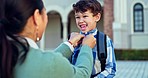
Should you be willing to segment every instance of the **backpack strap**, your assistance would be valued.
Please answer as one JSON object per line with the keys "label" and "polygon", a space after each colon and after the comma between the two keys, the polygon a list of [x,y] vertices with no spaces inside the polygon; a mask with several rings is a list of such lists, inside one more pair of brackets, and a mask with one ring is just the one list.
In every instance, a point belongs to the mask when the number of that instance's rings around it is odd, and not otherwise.
{"label": "backpack strap", "polygon": [[107,55],[107,47],[106,38],[106,34],[105,34],[101,32],[97,31],[97,40],[96,38],[97,44],[97,50],[98,54],[97,52],[98,58],[100,60],[101,66],[101,71],[104,71],[105,70],[105,66]]}
{"label": "backpack strap", "polygon": [[[104,71],[105,70],[105,66],[107,55],[107,47],[106,38],[106,34],[105,34],[101,32],[97,31],[96,39],[97,45],[96,43],[97,47],[97,54],[99,61],[100,59],[101,67],[101,71]],[[92,76],[89,78],[93,78],[96,77],[99,73],[100,75],[100,72],[94,75],[90,75]]]}

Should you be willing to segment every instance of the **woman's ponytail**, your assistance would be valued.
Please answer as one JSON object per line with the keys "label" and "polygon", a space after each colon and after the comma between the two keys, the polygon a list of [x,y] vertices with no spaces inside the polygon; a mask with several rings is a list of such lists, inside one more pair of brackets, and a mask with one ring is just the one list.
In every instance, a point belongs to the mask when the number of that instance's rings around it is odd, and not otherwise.
{"label": "woman's ponytail", "polygon": [[[20,60],[21,58],[22,64],[25,59],[29,50],[29,47],[28,43],[24,37],[19,36],[19,33],[21,33],[25,27],[28,20],[30,16],[32,16],[35,10],[38,9],[39,9],[40,12],[42,12],[43,6],[44,8],[42,0],[0,0],[0,78],[12,78],[13,70],[13,69],[16,64],[18,59]],[[19,54],[19,53],[23,53],[20,58],[18,58]],[[22,52],[18,51],[21,49]]]}
{"label": "woman's ponytail", "polygon": [[1,77],[2,78],[6,77],[9,78],[11,77],[7,74],[11,72],[10,71],[12,67],[11,68],[12,60],[11,62],[12,58],[12,51],[11,53],[12,49],[11,51],[12,48],[9,47],[11,47],[11,43],[10,45],[8,38],[7,40],[7,36],[5,30],[5,23],[4,25],[2,18],[0,21],[0,65],[1,75],[0,73]]}
{"label": "woman's ponytail", "polygon": [[0,6],[0,78],[11,78],[12,76],[12,67],[13,69],[12,63],[13,65],[13,58],[12,60],[13,54],[12,45],[10,41],[9,41],[7,37],[9,37],[7,35],[6,28],[7,22],[5,18],[5,0],[1,0],[0,3],[1,3]]}

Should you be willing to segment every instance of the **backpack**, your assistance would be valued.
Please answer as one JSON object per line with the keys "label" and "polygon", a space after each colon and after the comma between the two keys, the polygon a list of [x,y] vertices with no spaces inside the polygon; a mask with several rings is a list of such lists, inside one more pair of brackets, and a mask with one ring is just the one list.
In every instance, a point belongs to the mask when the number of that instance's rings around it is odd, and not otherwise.
{"label": "backpack", "polygon": [[[107,55],[107,47],[106,38],[106,34],[103,33],[99,31],[97,31],[96,39],[97,45],[96,43],[97,47],[97,53],[98,51],[97,55],[99,60],[100,60],[101,66],[101,71],[104,71],[105,70],[105,66]],[[94,75],[91,75],[91,78],[92,78],[98,75],[100,73],[98,73]]]}
{"label": "backpack", "polygon": [[105,70],[105,66],[107,55],[107,47],[106,38],[106,34],[105,34],[101,32],[97,31],[97,38],[96,36],[97,40],[96,38],[97,44],[97,50],[98,54],[97,52],[98,56],[99,61],[100,59],[101,67],[101,71],[104,71]]}
{"label": "backpack", "polygon": [[[98,51],[97,55],[99,60],[100,60],[101,66],[101,71],[104,71],[105,70],[105,66],[107,55],[107,47],[106,38],[106,34],[103,33],[99,31],[97,31],[96,39],[97,45],[96,43],[97,47],[97,53]],[[94,75],[91,75],[91,78],[92,78],[98,75],[100,73],[98,73]],[[72,62],[72,58],[71,60],[72,56],[69,60],[71,61],[69,62]],[[70,36],[70,34],[68,37],[69,40]]]}

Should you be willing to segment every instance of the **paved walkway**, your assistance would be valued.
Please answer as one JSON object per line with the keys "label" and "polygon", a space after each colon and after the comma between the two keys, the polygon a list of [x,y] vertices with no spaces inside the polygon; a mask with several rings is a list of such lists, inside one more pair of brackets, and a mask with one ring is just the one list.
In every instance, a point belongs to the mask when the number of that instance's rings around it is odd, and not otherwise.
{"label": "paved walkway", "polygon": [[117,61],[117,69],[116,76],[113,78],[148,78],[148,61]]}

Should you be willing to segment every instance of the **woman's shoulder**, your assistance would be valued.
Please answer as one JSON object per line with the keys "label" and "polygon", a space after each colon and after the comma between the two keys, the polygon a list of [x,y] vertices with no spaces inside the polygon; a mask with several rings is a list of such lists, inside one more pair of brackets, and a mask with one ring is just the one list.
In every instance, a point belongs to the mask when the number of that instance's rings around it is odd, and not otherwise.
{"label": "woman's shoulder", "polygon": [[67,59],[63,57],[62,54],[51,51],[46,51],[38,49],[30,48],[29,52],[28,52],[24,62],[23,64],[30,66],[32,66],[32,63],[35,67],[36,66],[42,69],[43,70],[48,70],[45,68],[50,68],[56,66],[57,66],[57,65],[61,59],[63,62],[63,58],[64,60]]}
{"label": "woman's shoulder", "polygon": [[[38,49],[30,48],[30,49],[27,55],[28,58],[35,58],[34,60],[39,60],[43,62],[51,64],[51,63],[51,62],[55,62],[53,63],[52,64],[56,63],[56,62],[59,63],[57,62],[61,63],[58,61],[62,60],[66,60],[67,62],[67,60],[61,53],[52,51],[52,50],[45,51],[45,50]],[[31,60],[32,59],[30,59],[30,60]]]}
{"label": "woman's shoulder", "polygon": [[[59,78],[56,76],[59,76],[64,69],[68,71],[73,71],[70,68],[70,66],[68,62],[68,60],[65,60],[67,59],[63,57],[62,54],[50,51],[45,51],[38,49],[30,48],[30,49],[26,57],[25,61],[21,64],[18,63],[16,67],[15,72],[17,72],[16,75],[21,76],[23,75],[24,76],[28,75],[31,76],[26,78],[32,78],[36,76],[37,77],[38,75],[38,78],[51,78],[49,77],[54,78]],[[66,73],[65,73],[64,77],[61,77],[63,78],[67,78],[69,77],[65,77],[66,75]],[[62,74],[64,74],[63,72]],[[55,73],[56,72],[58,73]]]}
{"label": "woman's shoulder", "polygon": [[37,49],[30,47],[30,49],[28,53],[28,55],[35,57],[34,56],[37,58],[50,58],[60,56],[62,55],[59,53],[57,53],[51,50],[47,50],[49,51],[45,50]]}
{"label": "woman's shoulder", "polygon": [[[33,60],[37,60],[40,64],[40,67],[42,67],[42,70],[46,70],[46,71],[50,72],[51,77],[53,77],[57,78],[59,76],[59,73],[66,74],[61,78],[67,78],[66,73],[70,72],[69,73],[70,76],[72,73],[72,67],[68,60],[61,54],[56,52],[50,51],[45,51],[38,49],[33,49],[33,47],[30,51],[31,55],[35,58],[37,58]],[[67,72],[63,72],[63,70],[65,71]],[[48,67],[49,69],[50,70],[47,69]],[[54,73],[57,72],[57,74]],[[57,77],[55,77],[56,75]]]}

